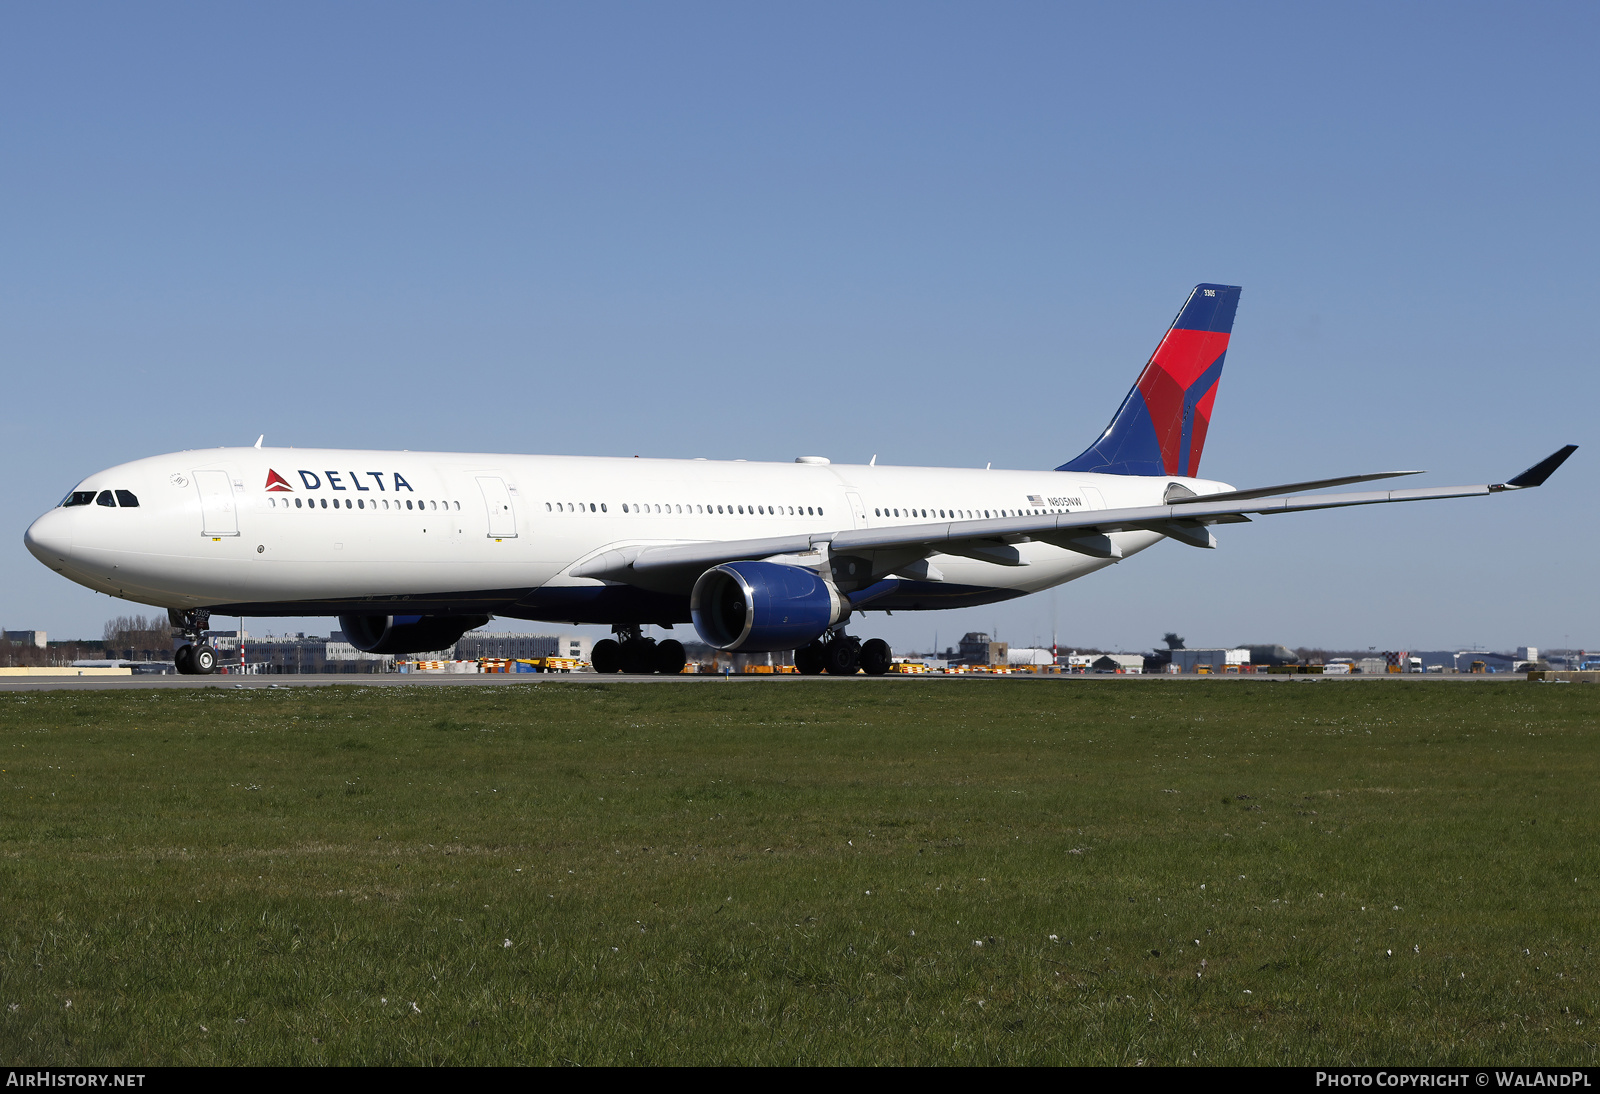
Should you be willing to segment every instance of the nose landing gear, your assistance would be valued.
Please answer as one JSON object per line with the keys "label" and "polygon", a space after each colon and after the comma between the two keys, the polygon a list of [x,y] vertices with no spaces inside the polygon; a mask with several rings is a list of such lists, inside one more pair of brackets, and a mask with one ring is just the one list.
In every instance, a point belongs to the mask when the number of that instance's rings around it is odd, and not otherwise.
{"label": "nose landing gear", "polygon": [[179,674],[191,674],[206,675],[211,674],[216,670],[217,656],[215,650],[204,640],[203,633],[209,625],[210,613],[201,609],[182,610],[170,609],[169,622],[176,633],[174,658],[175,668]]}

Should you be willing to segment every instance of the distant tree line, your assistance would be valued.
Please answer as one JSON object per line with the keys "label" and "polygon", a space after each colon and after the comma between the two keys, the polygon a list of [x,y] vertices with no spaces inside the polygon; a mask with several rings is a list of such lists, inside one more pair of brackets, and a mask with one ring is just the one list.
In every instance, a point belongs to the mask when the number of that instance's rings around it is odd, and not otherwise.
{"label": "distant tree line", "polygon": [[148,617],[143,615],[117,616],[107,621],[103,629],[103,657],[141,661],[170,660],[173,652],[171,627],[166,614]]}
{"label": "distant tree line", "polygon": [[170,660],[172,656],[171,631],[167,616],[163,613],[148,617],[141,615],[119,616],[105,622],[102,640],[52,641],[42,648],[29,644],[9,641],[0,636],[0,667],[47,667],[68,665],[75,661],[99,659]]}

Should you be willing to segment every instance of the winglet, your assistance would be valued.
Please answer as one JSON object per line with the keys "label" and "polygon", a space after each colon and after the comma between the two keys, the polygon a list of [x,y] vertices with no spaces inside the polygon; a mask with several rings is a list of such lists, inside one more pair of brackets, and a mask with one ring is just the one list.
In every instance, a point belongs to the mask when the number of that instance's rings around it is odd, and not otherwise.
{"label": "winglet", "polygon": [[1541,486],[1577,449],[1577,445],[1567,445],[1556,452],[1495,489],[1521,489]]}

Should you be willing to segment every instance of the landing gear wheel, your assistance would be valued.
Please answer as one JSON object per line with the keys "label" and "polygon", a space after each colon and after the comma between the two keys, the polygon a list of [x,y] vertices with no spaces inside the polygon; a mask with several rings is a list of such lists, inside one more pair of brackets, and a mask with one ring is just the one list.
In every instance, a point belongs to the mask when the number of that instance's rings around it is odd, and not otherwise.
{"label": "landing gear wheel", "polygon": [[656,672],[669,675],[680,674],[686,665],[687,659],[686,652],[682,644],[676,640],[668,639],[657,644],[654,651]]}
{"label": "landing gear wheel", "polygon": [[594,644],[591,651],[591,663],[596,673],[613,674],[619,672],[622,666],[622,650],[620,644],[612,639],[602,639]]}
{"label": "landing gear wheel", "polygon": [[627,674],[647,674],[655,671],[655,640],[639,638],[627,640],[621,644],[621,671]]}
{"label": "landing gear wheel", "polygon": [[196,674],[205,675],[215,672],[217,659],[215,650],[208,644],[202,643],[192,647],[190,658],[191,671]]}
{"label": "landing gear wheel", "polygon": [[194,673],[191,656],[194,646],[186,644],[178,648],[174,654],[175,668],[178,674],[188,675]]}
{"label": "landing gear wheel", "polygon": [[830,675],[855,675],[859,670],[859,663],[861,650],[859,640],[850,636],[842,635],[826,643],[823,652],[825,670]]}
{"label": "landing gear wheel", "polygon": [[886,674],[892,665],[892,653],[887,643],[880,639],[870,639],[861,646],[859,661],[862,671],[871,676],[880,676]]}
{"label": "landing gear wheel", "polygon": [[817,675],[822,673],[825,667],[824,656],[824,646],[819,640],[794,651],[794,664],[799,673],[805,675]]}

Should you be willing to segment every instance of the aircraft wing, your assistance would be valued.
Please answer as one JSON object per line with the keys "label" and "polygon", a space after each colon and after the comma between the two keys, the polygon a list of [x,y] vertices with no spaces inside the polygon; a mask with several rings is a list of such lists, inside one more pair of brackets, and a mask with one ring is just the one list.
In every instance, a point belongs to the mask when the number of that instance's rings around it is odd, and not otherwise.
{"label": "aircraft wing", "polygon": [[1316,490],[1388,478],[1402,477],[1426,472],[1411,470],[1354,475],[1322,480],[1315,480],[1223,492],[1209,495],[1195,495],[1187,491],[1181,496],[1170,496],[1165,499],[1169,504],[1189,504],[1195,502],[1241,501],[1265,497]]}
{"label": "aircraft wing", "polygon": [[615,547],[580,563],[568,572],[573,577],[595,577],[626,582],[632,578],[665,577],[672,569],[694,574],[721,563],[803,553],[825,546],[833,554],[888,550],[953,554],[1005,565],[1025,565],[1012,544],[1038,540],[1094,557],[1116,559],[1122,555],[1107,533],[1136,530],[1153,531],[1196,547],[1215,547],[1210,524],[1247,522],[1254,516],[1376,504],[1470,497],[1540,486],[1578,447],[1569,445],[1505,483],[1449,487],[1263,497],[1267,494],[1416,473],[1390,472],[1176,499],[1170,504],[1050,515],[953,521],[844,530],[746,540]]}

